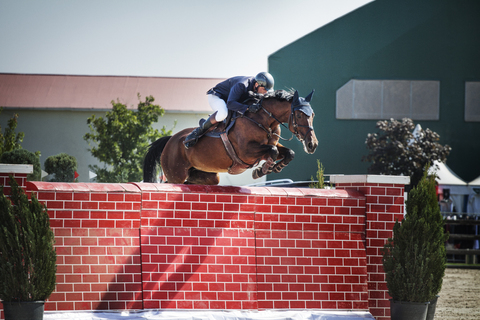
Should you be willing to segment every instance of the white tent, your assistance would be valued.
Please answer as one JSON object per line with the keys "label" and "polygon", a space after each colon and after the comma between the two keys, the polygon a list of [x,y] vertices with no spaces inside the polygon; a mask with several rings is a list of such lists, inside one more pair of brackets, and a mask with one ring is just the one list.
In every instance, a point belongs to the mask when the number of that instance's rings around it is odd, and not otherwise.
{"label": "white tent", "polygon": [[480,187],[480,176],[478,177],[472,181],[468,183],[469,186],[474,187]]}
{"label": "white tent", "polygon": [[478,215],[480,215],[480,176],[468,183],[468,185],[470,189],[470,195],[468,201],[467,208],[467,212],[470,213],[474,213]]}
{"label": "white tent", "polygon": [[450,198],[453,202],[454,207],[455,205],[456,212],[464,212],[465,197],[471,193],[467,183],[463,180],[457,175],[444,163],[437,161],[435,161],[433,166],[430,169],[429,173],[435,172],[437,177],[436,179],[439,188],[439,192],[442,193],[444,189],[450,189]]}

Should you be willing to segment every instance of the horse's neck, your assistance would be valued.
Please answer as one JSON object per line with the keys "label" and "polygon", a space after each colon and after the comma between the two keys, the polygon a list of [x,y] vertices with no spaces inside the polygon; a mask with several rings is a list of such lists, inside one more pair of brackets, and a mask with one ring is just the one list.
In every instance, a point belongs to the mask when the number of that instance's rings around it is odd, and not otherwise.
{"label": "horse's neck", "polygon": [[273,115],[274,119],[280,121],[281,123],[285,123],[288,122],[291,110],[291,106],[290,102],[286,101],[268,101],[264,107],[269,112]]}

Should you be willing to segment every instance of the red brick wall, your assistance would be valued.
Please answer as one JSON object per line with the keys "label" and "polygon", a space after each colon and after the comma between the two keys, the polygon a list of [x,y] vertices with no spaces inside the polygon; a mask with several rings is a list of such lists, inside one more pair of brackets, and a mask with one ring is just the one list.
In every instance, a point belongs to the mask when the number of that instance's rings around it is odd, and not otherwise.
{"label": "red brick wall", "polygon": [[337,189],[358,190],[362,192],[366,197],[366,241],[368,289],[368,305],[370,313],[378,320],[390,320],[390,314],[389,295],[385,280],[385,274],[383,270],[381,250],[387,238],[392,237],[393,233],[392,231],[396,218],[400,221],[403,219],[404,209],[404,184],[393,184],[373,182],[353,182],[355,183],[344,182],[335,184]]}
{"label": "red brick wall", "polygon": [[47,206],[56,238],[57,262],[57,288],[46,304],[46,310],[95,310],[168,308],[179,309],[266,309],[301,308],[369,310],[377,319],[389,319],[388,300],[381,263],[380,249],[391,232],[394,218],[401,218],[403,210],[403,185],[368,183],[353,184],[337,183],[337,189],[330,190],[283,188],[250,188],[156,184],[97,184],[28,182],[26,190],[33,191]]}
{"label": "red brick wall", "polygon": [[0,172],[0,186],[3,186],[4,194],[9,196],[10,192],[10,176],[12,176],[16,181],[21,188],[25,190],[26,186],[27,178],[27,173],[4,173]]}
{"label": "red brick wall", "polygon": [[134,184],[102,184],[29,182],[27,186],[28,190],[35,191],[39,200],[46,204],[50,218],[50,223],[55,235],[57,256],[57,284],[56,289],[45,306],[45,310],[97,310],[120,309],[139,309],[143,308],[140,249],[141,192]]}

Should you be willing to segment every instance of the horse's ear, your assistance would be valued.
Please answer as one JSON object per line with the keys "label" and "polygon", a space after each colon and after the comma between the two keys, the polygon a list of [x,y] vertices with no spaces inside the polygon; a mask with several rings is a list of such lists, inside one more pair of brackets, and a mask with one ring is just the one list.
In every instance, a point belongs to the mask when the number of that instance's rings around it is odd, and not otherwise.
{"label": "horse's ear", "polygon": [[312,90],[312,91],[306,98],[305,96],[305,101],[310,102],[312,98],[315,91],[316,90]]}
{"label": "horse's ear", "polygon": [[293,101],[296,102],[299,100],[299,94],[297,90],[295,90],[293,98]]}

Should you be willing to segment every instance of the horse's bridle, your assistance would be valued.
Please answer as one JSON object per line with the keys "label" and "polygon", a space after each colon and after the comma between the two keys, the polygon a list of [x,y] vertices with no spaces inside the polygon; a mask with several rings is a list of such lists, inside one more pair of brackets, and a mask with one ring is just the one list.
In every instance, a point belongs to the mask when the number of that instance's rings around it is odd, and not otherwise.
{"label": "horse's bridle", "polygon": [[[294,107],[293,104],[293,100],[292,103],[291,107],[292,111],[289,118],[289,124],[290,122],[290,118],[292,118],[292,124],[294,128],[295,131],[293,132],[297,138],[298,139],[301,141],[304,141],[306,137],[310,132],[310,131],[314,130],[313,126],[308,125],[301,125],[297,124],[296,118],[295,115],[295,111],[301,107]],[[302,138],[300,135],[300,134],[297,129],[299,128],[297,127],[303,127],[308,128],[308,130],[304,135]]]}
{"label": "horse's bridle", "polygon": [[[279,120],[270,112],[265,109],[262,104],[263,98],[260,100],[261,109],[281,125],[283,126],[293,134],[290,139],[286,139],[277,134],[272,132],[271,128],[267,128],[253,119],[243,116],[247,119],[255,123],[267,133],[269,139],[272,135],[272,134],[277,136],[280,139],[284,141],[292,141],[294,134],[301,142],[305,140],[306,136],[314,129],[312,126],[300,125],[296,122],[295,113],[300,107],[293,107],[293,99],[291,105],[291,111],[288,122],[290,125],[290,121],[292,121],[292,125],[295,131],[291,131],[290,128],[285,125]],[[302,137],[298,131],[298,127],[305,127],[309,129]]]}

